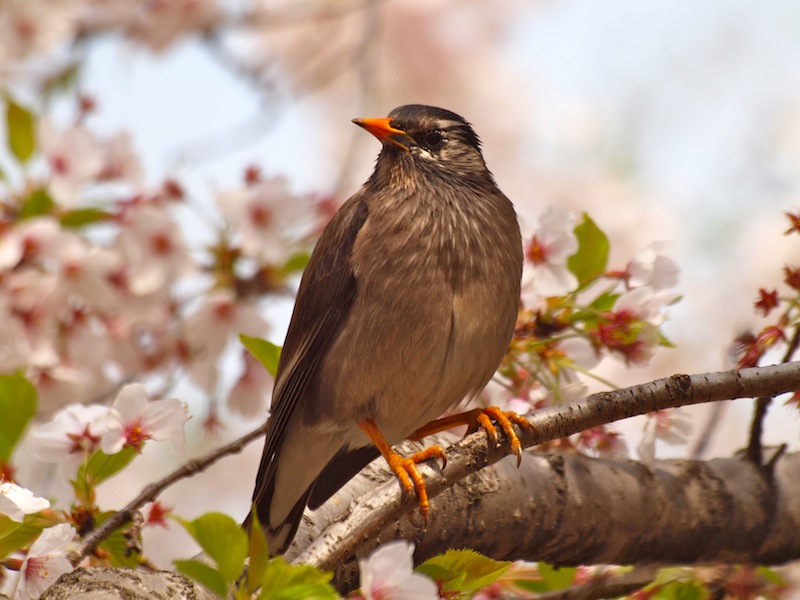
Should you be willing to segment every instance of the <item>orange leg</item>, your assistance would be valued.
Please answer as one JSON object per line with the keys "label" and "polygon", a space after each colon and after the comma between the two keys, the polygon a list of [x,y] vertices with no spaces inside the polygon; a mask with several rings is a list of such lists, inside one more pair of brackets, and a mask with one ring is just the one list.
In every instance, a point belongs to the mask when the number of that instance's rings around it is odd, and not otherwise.
{"label": "orange leg", "polygon": [[516,424],[525,429],[533,429],[533,425],[526,419],[512,411],[503,411],[498,407],[492,406],[485,408],[480,408],[434,420],[411,434],[408,439],[419,440],[426,436],[441,432],[460,425],[468,425],[468,433],[472,433],[480,427],[484,429],[492,444],[496,445],[498,441],[497,427],[491,422],[493,418],[509,439],[512,452],[517,456],[517,467],[520,463],[522,454],[521,445],[512,425]]}
{"label": "orange leg", "polygon": [[419,509],[424,521],[427,522],[427,516],[429,512],[429,501],[424,479],[419,472],[416,465],[432,458],[439,458],[442,462],[442,468],[446,467],[446,457],[443,449],[437,445],[431,446],[407,458],[395,453],[372,419],[357,423],[360,428],[366,433],[385,459],[405,490],[406,494],[411,494],[413,488],[416,492],[419,502]]}

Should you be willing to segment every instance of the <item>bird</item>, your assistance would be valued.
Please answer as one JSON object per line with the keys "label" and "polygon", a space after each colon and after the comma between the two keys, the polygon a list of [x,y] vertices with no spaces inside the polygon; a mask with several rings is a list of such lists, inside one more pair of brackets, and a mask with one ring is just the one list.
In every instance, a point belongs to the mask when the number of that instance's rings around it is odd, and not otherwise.
{"label": "bird", "polygon": [[[446,109],[414,104],[397,107],[384,118],[352,119],[383,143],[371,177],[337,211],[318,238],[300,282],[275,379],[271,411],[252,501],[272,555],[284,554],[295,535],[305,508],[316,509],[381,453],[408,492],[416,491],[424,517],[429,503],[416,463],[432,458],[447,459],[437,445],[405,458],[390,448],[409,437],[439,430],[436,418],[478,394],[492,378],[509,346],[518,314],[523,254],[519,225],[513,203],[500,191],[483,158],[480,139],[466,119]],[[470,412],[491,433],[491,417],[513,436],[502,410]],[[253,521],[252,511],[242,525],[249,530]]]}

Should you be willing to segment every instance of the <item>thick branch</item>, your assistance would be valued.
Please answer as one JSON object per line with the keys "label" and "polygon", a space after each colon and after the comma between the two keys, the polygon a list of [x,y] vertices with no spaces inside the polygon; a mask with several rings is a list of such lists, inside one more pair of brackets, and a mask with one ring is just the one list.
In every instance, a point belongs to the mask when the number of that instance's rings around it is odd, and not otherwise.
{"label": "thick branch", "polygon": [[[774,466],[774,474],[743,458],[718,459],[705,462],[685,460],[656,461],[652,469],[636,461],[595,459],[579,455],[527,453],[519,470],[512,456],[454,485],[432,502],[431,521],[426,529],[408,519],[395,520],[358,548],[359,556],[392,539],[405,538],[417,543],[416,560],[420,562],[449,548],[472,548],[499,560],[541,560],[561,565],[596,564],[629,564],[722,562],[772,564],[800,559],[800,503],[796,499],[800,484],[800,454],[783,455]],[[377,476],[387,478],[390,486],[397,485],[378,460],[351,484],[364,495],[352,506],[352,515],[368,509]],[[349,590],[357,574],[356,560],[350,556],[338,564],[324,565],[337,570],[337,587]],[[337,505],[306,515],[314,520],[336,519]],[[347,498],[337,497],[339,515],[346,514]],[[298,539],[304,544],[311,522],[306,522]]]}
{"label": "thick branch", "polygon": [[[662,409],[727,399],[779,394],[800,388],[800,362],[780,365],[693,376],[679,375],[620,390],[595,394],[581,401],[551,407],[528,415],[536,430],[520,432],[520,438],[525,448],[577,433],[595,426]],[[332,523],[318,536],[315,530],[310,544],[305,522],[297,539],[298,547],[290,551],[295,560],[328,569],[341,565],[358,551],[374,545],[375,540],[388,538],[384,532],[391,528],[397,531],[396,520],[416,508],[415,498],[402,498],[400,488],[395,481],[390,480],[376,488],[373,480],[370,492],[353,503],[344,517]],[[446,474],[427,465],[423,467],[429,495],[435,497],[457,484],[463,487],[465,478],[498,461],[509,452],[506,440],[489,452],[485,435],[478,432],[449,447]],[[521,509],[526,504],[513,504],[513,513],[519,515],[523,523],[537,523],[544,516],[522,517],[529,511]],[[566,499],[563,495],[558,495],[537,506],[546,507],[550,514]],[[538,489],[541,474],[525,478],[524,488]],[[576,538],[573,542],[576,552],[584,545],[591,549],[592,539]],[[350,505],[339,493],[329,504],[344,506]],[[521,522],[515,522],[505,533],[515,535],[519,532]],[[511,475],[495,473],[491,481],[504,482]],[[459,508],[461,518],[481,503]],[[583,562],[602,562],[606,558],[585,556]],[[643,478],[647,473],[645,467],[631,462]],[[681,518],[691,520],[697,517],[685,510]],[[486,520],[492,530],[503,531],[491,520]],[[479,535],[473,529],[471,538],[496,537]],[[563,556],[554,562],[573,562]],[[662,502],[672,502],[669,495],[664,495]],[[439,550],[452,544],[436,544]],[[519,483],[522,472],[512,478]],[[575,457],[562,457],[566,464]],[[469,486],[477,485],[479,481],[471,480]],[[679,560],[681,556],[673,556],[669,560]],[[537,553],[537,558],[548,559]],[[671,474],[673,482],[677,475]]]}

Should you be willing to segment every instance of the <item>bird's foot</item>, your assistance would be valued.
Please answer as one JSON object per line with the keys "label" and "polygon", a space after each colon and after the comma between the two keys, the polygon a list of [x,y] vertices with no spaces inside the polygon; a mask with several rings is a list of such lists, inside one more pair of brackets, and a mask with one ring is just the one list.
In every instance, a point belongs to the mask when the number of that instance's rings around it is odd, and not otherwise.
{"label": "bird's foot", "polygon": [[366,420],[358,423],[359,427],[364,431],[378,449],[399,480],[407,495],[411,494],[412,490],[416,492],[419,503],[419,510],[424,522],[427,523],[427,516],[430,508],[426,485],[424,479],[417,469],[418,464],[433,458],[442,460],[442,470],[446,465],[447,459],[444,451],[439,445],[433,445],[408,457],[404,457],[394,452],[386,439],[372,420]]}
{"label": "bird's foot", "polygon": [[385,457],[389,465],[399,480],[408,496],[415,490],[419,504],[419,511],[426,525],[430,506],[425,481],[416,466],[420,463],[434,458],[442,461],[442,469],[446,466],[447,460],[443,449],[437,445],[433,445],[408,457],[404,457],[394,452]]}
{"label": "bird's foot", "polygon": [[520,465],[522,456],[522,448],[521,443],[514,429],[513,424],[516,424],[524,429],[531,430],[535,430],[534,425],[529,421],[515,412],[511,411],[504,411],[496,406],[493,406],[482,409],[477,409],[478,413],[475,418],[477,423],[474,427],[470,427],[470,433],[479,427],[483,428],[486,432],[491,442],[496,445],[498,441],[497,427],[492,423],[492,419],[499,425],[509,440],[511,451],[517,456],[517,468]]}
{"label": "bird's foot", "polygon": [[517,466],[521,464],[522,448],[521,443],[514,429],[513,424],[517,424],[522,428],[528,430],[535,430],[533,424],[523,417],[512,411],[504,411],[496,406],[484,408],[479,408],[434,420],[413,433],[408,439],[419,440],[427,436],[461,425],[468,425],[467,433],[474,433],[479,427],[485,430],[490,442],[496,446],[498,442],[497,428],[492,420],[497,423],[509,439],[511,450],[517,457]]}

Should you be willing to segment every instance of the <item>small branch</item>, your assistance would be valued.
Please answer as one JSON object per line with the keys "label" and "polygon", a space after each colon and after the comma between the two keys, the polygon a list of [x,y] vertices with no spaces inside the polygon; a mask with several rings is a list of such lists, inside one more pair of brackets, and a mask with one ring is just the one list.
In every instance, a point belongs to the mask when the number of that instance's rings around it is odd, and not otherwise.
{"label": "small branch", "polygon": [[[745,454],[747,458],[758,465],[762,465],[762,447],[763,425],[767,413],[773,397],[765,395],[757,398],[750,430],[748,446]],[[791,360],[800,343],[800,327],[796,327],[792,338],[781,362],[785,364]]]}
{"label": "small branch", "polygon": [[[800,362],[699,375],[678,375],[623,389],[595,394],[581,401],[552,406],[527,415],[535,430],[517,432],[525,448],[578,433],[586,429],[657,410],[743,397],[771,396],[800,389]],[[416,499],[402,497],[401,488],[391,479],[352,504],[344,517],[331,525],[300,552],[293,562],[311,564],[323,569],[330,569],[342,564],[360,548],[375,538],[393,522],[416,508]],[[434,498],[470,475],[500,460],[511,452],[507,440],[503,439],[497,449],[489,449],[485,434],[478,432],[449,447],[446,474],[423,465],[429,497]]]}
{"label": "small branch", "polygon": [[266,424],[228,444],[213,451],[204,457],[188,462],[159,481],[145,487],[137,497],[122,509],[117,512],[84,539],[80,547],[69,555],[69,559],[73,566],[77,566],[80,561],[94,552],[96,548],[118,528],[132,521],[137,511],[146,503],[154,500],[167,488],[177,482],[195,475],[205,470],[223,457],[241,452],[250,442],[264,435],[266,430]]}

